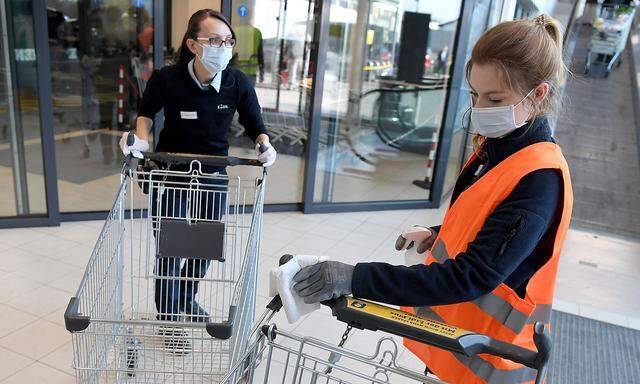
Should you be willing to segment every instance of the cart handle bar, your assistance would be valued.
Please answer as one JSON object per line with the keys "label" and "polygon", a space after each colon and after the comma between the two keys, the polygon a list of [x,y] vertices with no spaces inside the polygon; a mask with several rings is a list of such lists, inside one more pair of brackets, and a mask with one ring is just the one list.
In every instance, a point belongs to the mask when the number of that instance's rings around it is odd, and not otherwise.
{"label": "cart handle bar", "polygon": [[[552,339],[543,323],[535,322],[533,340],[538,352],[532,350],[491,338],[485,335],[472,332],[438,321],[419,316],[413,313],[376,303],[347,296],[343,296],[321,303],[330,307],[334,316],[340,321],[359,329],[378,330],[407,338],[422,343],[470,357],[474,357],[481,354],[489,354],[513,361],[533,369],[537,370],[536,383],[543,383],[552,347]],[[283,306],[280,297],[276,295],[266,307],[276,312]],[[285,255],[280,258],[280,265],[289,261],[293,256]]]}
{"label": "cart handle bar", "polygon": [[[81,332],[87,329],[91,322],[90,316],[79,313],[78,309],[79,301],[77,297],[71,297],[64,314],[65,327],[70,333]],[[237,309],[236,306],[230,306],[229,309],[228,320],[216,323],[207,322],[204,326],[208,334],[213,338],[225,340],[230,338],[233,332]],[[163,324],[176,322],[157,320],[159,321],[141,321],[139,322],[147,324],[150,323],[161,323]],[[132,320],[132,324],[138,322]]]}
{"label": "cart handle bar", "polygon": [[[185,153],[163,152],[141,152],[142,157],[145,159],[168,163],[181,164],[188,164],[195,160],[205,165],[220,167],[233,166],[250,166],[263,167],[263,163],[256,159],[250,159],[231,156],[205,155]],[[134,132],[133,130],[129,132],[126,145],[131,146],[135,141]],[[268,149],[264,143],[260,141],[259,146],[260,153],[264,153]],[[130,154],[125,157],[125,165],[129,166],[134,154]]]}

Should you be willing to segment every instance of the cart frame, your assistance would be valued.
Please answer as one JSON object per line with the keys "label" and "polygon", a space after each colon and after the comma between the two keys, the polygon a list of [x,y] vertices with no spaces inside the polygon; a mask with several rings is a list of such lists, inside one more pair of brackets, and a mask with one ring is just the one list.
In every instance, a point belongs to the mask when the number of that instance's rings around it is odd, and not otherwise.
{"label": "cart frame", "polygon": [[[257,178],[243,179],[210,170],[223,170],[230,166],[263,166],[256,159],[168,153],[144,153],[138,166],[131,166],[132,156],[127,157],[116,197],[93,250],[77,292],[70,300],[65,313],[65,326],[72,334],[76,383],[133,383],[162,382],[181,383],[208,380],[212,382],[225,375],[246,350],[249,334],[254,321],[261,228],[265,189],[266,169]],[[183,298],[189,292],[206,310],[206,316],[189,308]],[[160,260],[170,260],[182,272],[170,274],[163,273]],[[172,294],[178,298],[180,304],[162,307],[162,302]],[[190,254],[176,254],[182,247],[189,250]],[[173,284],[171,289],[166,289],[165,281]],[[184,238],[192,239],[189,243],[179,243]]]}

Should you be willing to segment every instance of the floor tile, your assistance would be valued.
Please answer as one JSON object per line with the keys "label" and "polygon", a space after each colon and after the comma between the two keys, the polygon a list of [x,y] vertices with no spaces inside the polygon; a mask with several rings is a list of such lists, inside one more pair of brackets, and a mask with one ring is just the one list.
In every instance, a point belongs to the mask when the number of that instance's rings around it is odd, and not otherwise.
{"label": "floor tile", "polygon": [[299,254],[321,255],[325,255],[328,249],[337,244],[337,241],[319,236],[314,233],[310,233],[301,236],[295,239],[284,247],[286,252],[294,255]]}
{"label": "floor tile", "polygon": [[73,361],[73,346],[72,342],[68,342],[59,348],[41,358],[39,361],[51,367],[55,368],[64,372],[71,375],[75,374],[74,370],[72,366]]}
{"label": "floor tile", "polygon": [[370,246],[364,246],[342,241],[331,248],[327,251],[327,255],[331,257],[334,261],[335,260],[346,262],[359,262],[367,260],[370,255],[374,253],[375,249]]}
{"label": "floor tile", "polygon": [[321,236],[329,239],[338,241],[343,240],[352,230],[335,226],[331,223],[328,222],[316,228],[311,232],[315,235]]}
{"label": "floor tile", "polygon": [[0,302],[6,303],[18,295],[22,295],[31,292],[44,284],[17,275],[6,273],[0,279]]}
{"label": "floor tile", "polygon": [[340,228],[346,230],[350,233],[351,232],[365,221],[365,219],[360,219],[351,217],[344,214],[340,214],[336,216],[326,223],[330,223],[331,227]]}
{"label": "floor tile", "polygon": [[34,321],[38,319],[38,317],[28,313],[21,311],[9,306],[0,303],[0,338],[5,336],[18,329],[25,326]]}
{"label": "floor tile", "polygon": [[625,327],[629,327],[628,321],[628,317],[624,316],[587,305],[580,305],[580,315],[587,318],[621,326]]}
{"label": "floor tile", "polygon": [[0,252],[13,247],[13,245],[8,244],[1,241],[0,242]]}
{"label": "floor tile", "polygon": [[39,359],[57,349],[71,340],[71,335],[65,328],[47,321],[41,319],[34,322],[0,339],[0,346],[34,359]]}
{"label": "floor tile", "polygon": [[41,238],[45,237],[46,235],[33,229],[27,228],[17,228],[19,229],[4,230],[0,230],[0,242],[9,245],[13,246],[17,246],[28,243],[32,243]]}
{"label": "floor tile", "polygon": [[84,269],[76,269],[70,273],[63,276],[57,279],[47,283],[46,285],[66,292],[70,294],[74,294],[76,293],[82,278],[84,275]]}
{"label": "floor tile", "polygon": [[41,363],[36,362],[6,379],[2,384],[22,384],[26,383],[49,384],[75,384],[75,377],[62,371]]}
{"label": "floor tile", "polygon": [[93,249],[93,245],[79,244],[70,248],[55,252],[52,252],[48,257],[52,259],[58,260],[68,264],[76,266],[76,267],[85,268],[90,258]]}
{"label": "floor tile", "polygon": [[72,229],[65,231],[60,231],[56,236],[73,242],[88,245],[94,245],[99,236],[101,227],[100,228],[96,228],[92,226],[77,226]]}
{"label": "floor tile", "polygon": [[2,369],[0,369],[0,382],[4,383],[3,380],[35,362],[35,360],[31,359],[20,354],[14,352],[10,350],[0,347],[0,353],[2,365]]}
{"label": "floor tile", "polygon": [[48,314],[55,310],[66,306],[71,296],[70,293],[48,286],[40,286],[40,287],[27,293],[15,297],[7,302],[6,304],[18,309],[40,317]]}
{"label": "floor tile", "polygon": [[[331,343],[335,342],[336,344],[340,341],[341,337],[346,329],[346,324],[341,323],[331,316],[329,309],[325,306],[311,314],[303,320],[299,321],[293,331],[297,334],[304,336],[311,336],[316,337]],[[358,330],[354,329],[352,337],[356,337]]]}
{"label": "floor tile", "polygon": [[640,318],[630,317],[628,317],[628,324],[630,328],[640,331]]}
{"label": "floor tile", "polygon": [[553,309],[559,311],[571,314],[578,315],[580,314],[580,305],[577,303],[572,302],[559,299],[555,298],[553,302]]}
{"label": "floor tile", "polygon": [[41,259],[21,266],[20,268],[13,272],[16,275],[24,277],[43,283],[51,282],[80,269],[79,267],[73,266],[53,259],[42,257]]}
{"label": "floor tile", "polygon": [[53,311],[50,313],[40,318],[48,321],[63,327],[65,326],[64,315],[66,308],[67,307],[63,307]]}
{"label": "floor tile", "polygon": [[13,272],[25,265],[36,262],[42,260],[43,256],[35,253],[31,252],[15,247],[12,247],[3,251],[2,252],[2,261],[0,264],[0,270],[6,272]]}
{"label": "floor tile", "polygon": [[375,222],[365,221],[354,229],[353,232],[361,234],[382,237],[386,237],[393,233],[398,232],[397,227],[388,223],[379,223]]}
{"label": "floor tile", "polygon": [[280,228],[292,230],[305,232],[309,232],[322,225],[322,222],[315,220],[306,218],[303,216],[290,216],[281,221],[278,225]]}
{"label": "floor tile", "polygon": [[18,248],[34,253],[45,256],[49,256],[53,253],[65,250],[77,245],[79,243],[62,238],[58,235],[44,235],[35,241],[30,242],[19,245]]}

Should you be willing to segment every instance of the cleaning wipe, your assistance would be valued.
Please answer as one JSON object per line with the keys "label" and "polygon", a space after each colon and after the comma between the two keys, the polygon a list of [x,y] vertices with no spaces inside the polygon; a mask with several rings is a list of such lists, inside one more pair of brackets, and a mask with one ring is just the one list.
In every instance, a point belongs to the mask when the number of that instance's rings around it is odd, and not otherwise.
{"label": "cleaning wipe", "polygon": [[329,260],[325,257],[306,255],[299,255],[293,257],[290,261],[283,265],[272,269],[270,275],[270,296],[280,295],[287,319],[291,323],[295,323],[303,316],[320,308],[320,303],[308,304],[294,291],[293,286],[294,285],[293,278],[302,268]]}
{"label": "cleaning wipe", "polygon": [[417,251],[417,247],[415,246],[405,251],[404,259],[405,263],[405,266],[410,266],[418,264],[424,264],[427,254],[426,252],[421,254],[420,255]]}

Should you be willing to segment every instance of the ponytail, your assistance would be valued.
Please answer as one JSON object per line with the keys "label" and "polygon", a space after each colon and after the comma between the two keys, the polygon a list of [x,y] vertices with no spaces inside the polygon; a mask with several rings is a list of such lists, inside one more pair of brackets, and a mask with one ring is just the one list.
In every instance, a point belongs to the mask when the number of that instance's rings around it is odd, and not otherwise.
{"label": "ponytail", "polygon": [[188,39],[195,39],[200,29],[200,23],[207,18],[211,17],[219,20],[226,24],[230,30],[234,39],[235,39],[235,34],[229,22],[222,13],[211,9],[203,9],[195,12],[189,19],[187,29],[182,39],[180,47],[175,56],[174,59],[177,65],[185,65],[195,57],[195,56],[189,49],[186,43]]}

